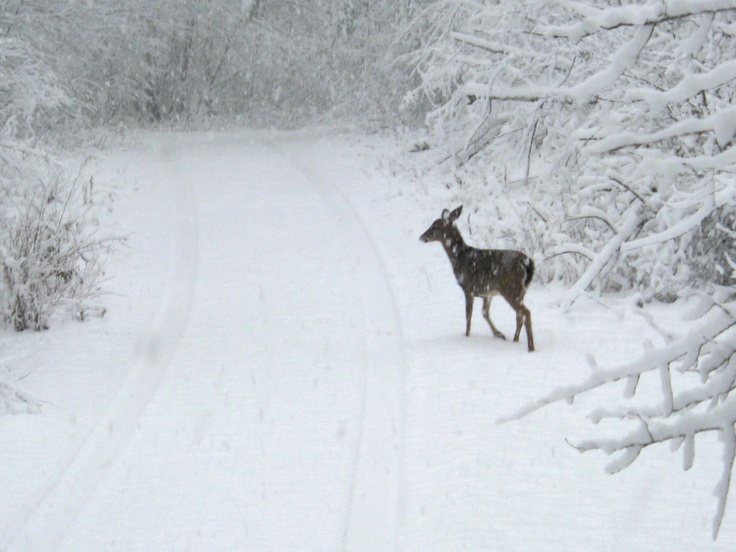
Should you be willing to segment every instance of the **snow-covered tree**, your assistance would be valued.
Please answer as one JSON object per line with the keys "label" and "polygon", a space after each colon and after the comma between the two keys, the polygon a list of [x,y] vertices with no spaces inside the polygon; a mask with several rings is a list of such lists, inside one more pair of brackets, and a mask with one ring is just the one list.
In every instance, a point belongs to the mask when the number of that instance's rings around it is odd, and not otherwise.
{"label": "snow-covered tree", "polygon": [[393,62],[388,50],[395,45],[395,30],[409,17],[420,0],[384,0],[369,2],[362,0],[270,2],[259,0],[221,0],[205,3],[192,0],[132,1],[97,0],[93,2],[69,2],[65,0],[12,1],[0,9],[0,34],[25,41],[33,51],[51,62],[51,67],[75,102],[65,112],[78,120],[99,125],[145,121],[165,122],[178,121],[198,122],[210,117],[239,117],[254,124],[297,122],[332,113],[343,118],[381,117],[389,121],[388,111],[394,115],[409,78],[407,71]]}
{"label": "snow-covered tree", "polygon": [[[69,97],[64,91],[55,74],[42,59],[37,57],[27,43],[13,38],[4,38],[0,36],[0,139],[27,137],[33,134],[33,125],[40,112],[58,107],[69,102]],[[4,148],[9,149],[7,141]]]}
{"label": "snow-covered tree", "polygon": [[38,59],[45,59],[73,102],[55,114],[67,117],[47,119],[53,129],[71,121],[97,125],[175,122],[198,123],[209,118],[235,118],[253,124],[297,124],[314,118],[377,119],[376,123],[394,122],[399,103],[412,77],[404,65],[395,63],[393,54],[407,49],[395,33],[426,0],[338,0],[268,2],[261,0],[221,0],[205,3],[190,0],[69,2],[65,0],[11,0],[0,6],[0,36],[24,42]]}
{"label": "snow-covered tree", "polygon": [[[576,282],[567,303],[589,288],[637,288],[662,296],[671,295],[685,283],[703,275],[704,263],[693,269],[694,254],[700,246],[692,242],[704,221],[715,229],[732,219],[728,205],[734,201],[734,189],[731,177],[733,122],[733,3],[719,1],[696,3],[665,2],[633,3],[613,8],[607,2],[587,3],[523,1],[479,3],[453,0],[437,2],[416,24],[425,26],[428,39],[412,56],[423,83],[408,96],[408,101],[426,97],[436,105],[427,118],[442,160],[452,156],[459,164],[472,160],[493,165],[498,176],[521,165],[529,188],[549,192],[549,202],[526,207],[538,219],[544,220],[537,253],[551,259],[541,269],[550,278],[562,276]],[[711,271],[730,275],[722,262]]]}
{"label": "snow-covered tree", "polygon": [[587,382],[555,391],[517,414],[522,415],[555,400],[570,399],[591,389],[623,379],[627,382],[626,397],[635,395],[639,378],[649,371],[659,375],[662,383],[662,403],[643,407],[624,406],[595,412],[593,419],[620,418],[635,424],[618,439],[594,439],[578,445],[581,450],[622,451],[609,471],[626,468],[648,446],[669,441],[684,448],[686,469],[692,464],[696,434],[717,431],[723,441],[724,471],[718,487],[719,505],[714,524],[715,536],[723,518],[736,448],[734,394],[736,390],[736,288],[736,232],[734,208],[736,198],[736,0],[588,2],[522,0],[515,2],[444,0],[436,3],[414,24],[425,29],[427,38],[412,56],[423,83],[406,98],[410,102],[423,97],[434,105],[427,118],[440,161],[453,160],[470,177],[486,170],[500,179],[508,172],[521,170],[527,203],[517,202],[516,210],[527,211],[518,233],[526,237],[526,246],[540,259],[540,273],[550,279],[564,277],[572,284],[561,308],[568,311],[583,294],[609,289],[638,290],[645,302],[654,298],[674,299],[694,287],[704,306],[694,318],[690,332],[622,367],[594,370]]}

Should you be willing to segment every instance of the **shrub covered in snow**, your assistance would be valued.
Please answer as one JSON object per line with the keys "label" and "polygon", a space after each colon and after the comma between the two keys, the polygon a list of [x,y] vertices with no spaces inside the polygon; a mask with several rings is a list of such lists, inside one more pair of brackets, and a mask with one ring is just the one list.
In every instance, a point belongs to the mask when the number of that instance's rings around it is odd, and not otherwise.
{"label": "shrub covered in snow", "polygon": [[22,180],[13,180],[12,185],[4,188],[6,195],[2,202],[3,214],[0,224],[0,256],[2,260],[2,274],[0,280],[0,316],[5,324],[19,331],[27,329],[41,330],[46,328],[52,314],[63,312],[81,319],[90,314],[101,314],[105,311],[92,302],[100,293],[100,284],[104,275],[103,259],[110,242],[96,238],[93,211],[93,181],[71,180],[61,169],[48,165],[42,169],[36,167],[30,172],[15,172]]}

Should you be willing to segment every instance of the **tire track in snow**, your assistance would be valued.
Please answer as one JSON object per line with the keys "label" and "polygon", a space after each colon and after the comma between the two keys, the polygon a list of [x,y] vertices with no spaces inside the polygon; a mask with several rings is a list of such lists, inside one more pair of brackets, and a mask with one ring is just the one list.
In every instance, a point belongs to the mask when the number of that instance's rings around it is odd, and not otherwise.
{"label": "tire track in snow", "polygon": [[[293,166],[315,190],[324,201],[344,217],[337,216],[346,235],[358,253],[356,257],[356,287],[361,299],[366,320],[366,345],[367,355],[364,379],[364,387],[354,461],[342,539],[342,549],[346,551],[388,551],[397,549],[404,506],[403,473],[405,454],[405,378],[406,354],[396,299],[389,280],[387,268],[369,231],[356,210],[342,193],[304,163],[271,139],[265,137],[264,142]],[[361,266],[361,261],[367,261],[368,266]]]}
{"label": "tire track in snow", "polygon": [[142,332],[137,345],[137,352],[119,393],[92,429],[88,438],[71,453],[59,473],[42,483],[37,492],[13,520],[6,520],[6,534],[0,534],[0,550],[11,552],[41,552],[54,550],[98,483],[131,439],[140,415],[150,401],[178,347],[188,321],[196,281],[197,241],[196,209],[185,176],[178,168],[176,158],[166,159],[175,178],[169,178],[167,194],[176,208],[174,239],[166,277],[166,284],[159,307],[151,323]]}

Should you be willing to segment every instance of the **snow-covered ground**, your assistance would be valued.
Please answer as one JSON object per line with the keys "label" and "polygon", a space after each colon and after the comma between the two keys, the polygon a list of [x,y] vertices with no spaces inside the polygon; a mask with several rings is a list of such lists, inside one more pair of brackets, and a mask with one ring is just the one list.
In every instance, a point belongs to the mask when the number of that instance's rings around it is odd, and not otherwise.
{"label": "snow-covered ground", "polygon": [[[609,366],[636,356],[646,338],[657,344],[661,338],[631,299],[580,302],[565,316],[558,307],[565,289],[533,283],[526,299],[533,315],[537,351],[529,355],[524,344],[494,340],[477,307],[472,337],[464,337],[464,301],[441,247],[417,240],[450,199],[447,189],[410,178],[390,161],[391,140],[329,135],[244,132],[140,134],[100,158],[92,169],[98,182],[117,195],[109,230],[131,235],[125,248],[113,259],[105,319],[55,325],[49,333],[0,333],[0,374],[40,400],[40,413],[0,416],[0,551],[181,550],[437,551],[447,550],[733,550],[736,545],[736,505],[732,496],[717,543],[710,540],[715,503],[712,493],[722,466],[720,446],[700,438],[694,468],[682,472],[681,452],[647,449],[634,466],[612,477],[602,469],[610,459],[594,453],[581,456],[570,443],[602,430],[584,419],[597,400],[621,394],[622,387],[589,394],[572,405],[553,405],[516,422],[496,422],[557,386],[582,380],[591,368],[585,356],[593,352],[599,365]],[[649,310],[673,333],[684,331],[678,306],[652,306]],[[514,312],[499,298],[491,309],[497,325],[509,336],[514,328]]]}

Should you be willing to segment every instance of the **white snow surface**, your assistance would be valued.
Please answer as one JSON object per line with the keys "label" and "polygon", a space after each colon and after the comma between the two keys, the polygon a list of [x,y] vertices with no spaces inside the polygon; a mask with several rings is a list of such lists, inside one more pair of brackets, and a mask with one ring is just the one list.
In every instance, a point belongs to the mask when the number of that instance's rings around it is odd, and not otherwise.
{"label": "white snow surface", "polygon": [[[495,423],[556,387],[583,380],[595,365],[610,366],[638,356],[645,340],[663,341],[630,299],[581,300],[565,315],[558,307],[567,290],[532,282],[526,301],[532,312],[537,352],[527,353],[525,344],[494,339],[477,306],[471,337],[465,338],[464,300],[441,246],[421,243],[418,237],[452,200],[446,188],[409,177],[391,162],[395,140],[328,133],[233,132],[136,134],[123,146],[102,154],[91,170],[97,182],[118,196],[108,229],[129,234],[127,245],[111,260],[107,317],[82,323],[57,323],[46,333],[0,333],[0,378],[20,386],[40,403],[40,413],[0,415],[0,551],[196,551],[731,550],[736,546],[736,504],[731,496],[718,541],[710,541],[716,503],[712,493],[721,472],[722,452],[716,436],[697,439],[692,470],[682,471],[682,460],[663,448],[647,448],[633,466],[613,476],[603,469],[612,459],[592,453],[581,456],[571,444],[603,429],[583,417],[600,401],[621,398],[624,387],[596,391],[570,405],[552,405],[517,422]],[[687,331],[676,307],[652,306],[654,317],[674,335]],[[491,306],[496,325],[511,336],[515,313],[499,298]]]}

